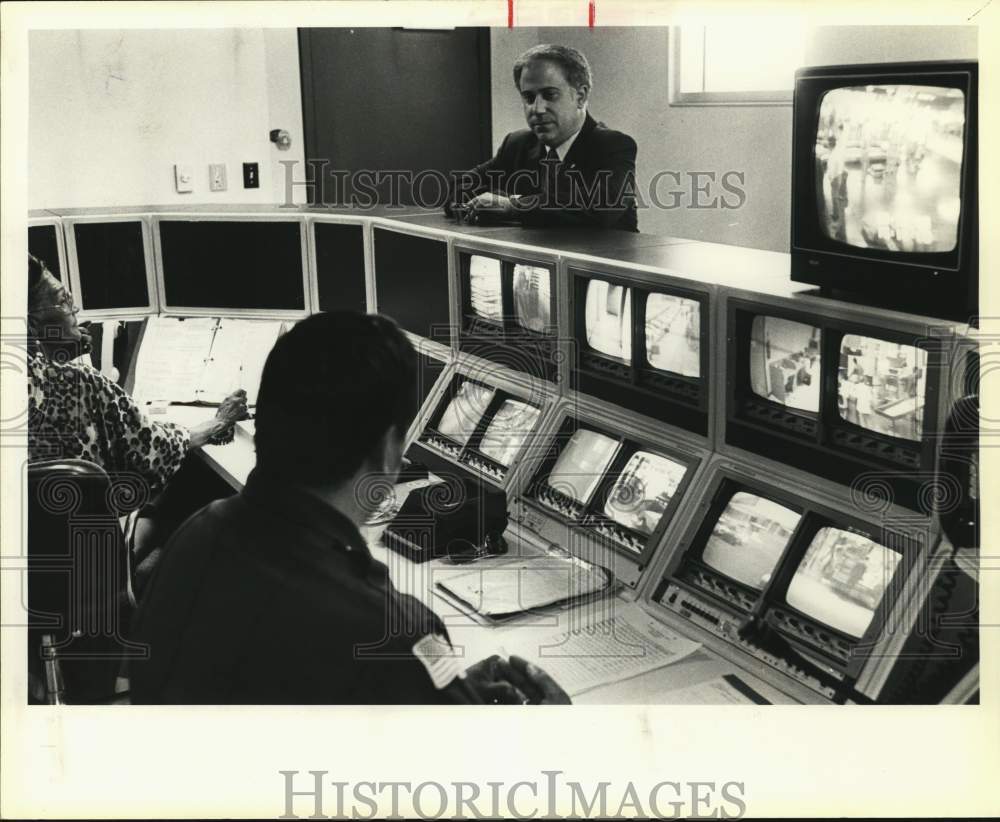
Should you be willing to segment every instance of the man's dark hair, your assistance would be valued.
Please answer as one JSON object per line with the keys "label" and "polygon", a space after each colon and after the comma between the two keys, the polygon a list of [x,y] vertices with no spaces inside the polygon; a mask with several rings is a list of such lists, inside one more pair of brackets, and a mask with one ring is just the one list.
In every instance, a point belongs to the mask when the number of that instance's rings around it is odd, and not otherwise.
{"label": "man's dark hair", "polygon": [[590,66],[585,56],[577,50],[570,47],[548,44],[542,44],[533,47],[521,54],[515,62],[513,68],[513,75],[515,86],[520,91],[520,78],[524,67],[530,63],[538,61],[546,61],[559,65],[569,85],[575,89],[585,85],[593,90],[593,82]]}
{"label": "man's dark hair", "polygon": [[258,466],[264,471],[301,484],[336,484],[352,476],[389,428],[394,427],[404,436],[417,410],[416,353],[404,333],[387,317],[347,311],[320,313],[299,322],[276,342],[264,366],[256,409],[255,438]]}

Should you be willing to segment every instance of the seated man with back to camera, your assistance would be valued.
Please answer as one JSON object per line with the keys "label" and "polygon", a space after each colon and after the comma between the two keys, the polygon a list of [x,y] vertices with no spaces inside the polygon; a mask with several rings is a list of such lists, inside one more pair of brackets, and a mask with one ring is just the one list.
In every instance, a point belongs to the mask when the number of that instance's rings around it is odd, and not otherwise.
{"label": "seated man with back to camera", "polygon": [[522,54],[513,66],[513,80],[521,97],[528,128],[507,135],[494,157],[469,172],[454,172],[445,213],[475,223],[493,218],[516,219],[526,226],[571,226],[638,231],[634,190],[637,147],[632,137],[595,121],[587,110],[593,80],[589,64],[583,54],[572,48],[548,44],[535,46]]}
{"label": "seated man with back to camera", "polygon": [[359,529],[381,501],[370,490],[396,478],[402,464],[405,434],[417,410],[416,353],[407,338],[389,318],[352,312],[319,313],[299,322],[275,344],[264,367],[256,409],[256,465],[241,494],[208,505],[183,525],[170,542],[137,616],[133,638],[149,645],[149,659],[134,665],[130,673],[133,702],[204,704],[510,703],[570,701],[552,678],[523,659],[492,657],[463,672],[440,620],[422,604],[392,587],[387,567],[372,557]]}

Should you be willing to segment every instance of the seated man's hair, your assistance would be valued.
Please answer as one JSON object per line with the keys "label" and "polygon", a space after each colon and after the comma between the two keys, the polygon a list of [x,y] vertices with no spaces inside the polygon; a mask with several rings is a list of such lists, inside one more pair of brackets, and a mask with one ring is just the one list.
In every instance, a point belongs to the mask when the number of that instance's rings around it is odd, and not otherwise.
{"label": "seated man's hair", "polygon": [[268,473],[299,484],[333,485],[354,475],[381,437],[393,426],[404,436],[417,410],[416,353],[404,333],[388,317],[345,311],[319,313],[301,321],[278,340],[267,359],[262,376],[256,409],[255,438],[258,466]]}
{"label": "seated man's hair", "polygon": [[515,62],[513,68],[513,75],[515,86],[520,91],[520,77],[525,66],[532,62],[541,61],[548,61],[560,66],[570,86],[577,89],[584,85],[593,90],[593,82],[590,66],[585,56],[579,51],[571,47],[548,44],[542,44],[533,47],[521,54]]}

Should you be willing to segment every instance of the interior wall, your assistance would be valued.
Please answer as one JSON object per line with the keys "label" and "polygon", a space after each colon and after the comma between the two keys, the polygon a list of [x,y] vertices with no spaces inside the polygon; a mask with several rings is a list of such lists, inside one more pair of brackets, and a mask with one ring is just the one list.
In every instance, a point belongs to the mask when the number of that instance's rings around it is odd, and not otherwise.
{"label": "interior wall", "polygon": [[[494,29],[492,33],[494,142],[497,146],[507,132],[524,126],[520,104],[510,78],[512,62],[523,50],[539,42],[561,43],[580,49],[590,61],[595,81],[589,109],[596,119],[633,136],[638,143],[637,176],[641,192],[649,192],[653,181],[660,172],[677,173],[657,178],[658,207],[651,196],[639,214],[639,231],[779,251],[789,250],[791,170],[791,106],[670,106],[668,92],[669,69],[669,33],[667,28],[576,28]],[[910,27],[821,27],[809,31],[806,41],[806,64],[817,65],[911,60],[970,59],[977,58],[977,28],[914,26]],[[713,172],[718,180],[727,172],[742,172],[745,200],[740,208],[721,208],[724,201],[734,205],[738,198],[721,188],[712,188],[707,196],[692,194],[692,172]],[[719,208],[697,208],[717,195]],[[704,185],[709,178],[700,176],[693,182]]]}
{"label": "interior wall", "polygon": [[[103,206],[262,203],[282,202],[284,198],[284,170],[278,160],[303,160],[301,100],[297,41],[295,29],[231,29],[183,30],[67,30],[30,32],[29,50],[29,207],[33,209]],[[226,163],[228,183],[226,192],[209,192],[209,163]],[[188,164],[192,167],[194,191],[182,194],[175,191],[174,164]],[[280,152],[267,138],[271,128],[284,128],[292,134],[292,149]],[[259,189],[243,189],[242,163],[257,162],[260,170]]]}
{"label": "interior wall", "polygon": [[[104,206],[285,202],[285,160],[297,162],[295,179],[302,180],[303,138],[297,35],[294,29],[233,29],[104,31],[100,30],[36,31],[30,34],[29,115],[29,205],[32,209]],[[654,176],[663,171],[681,175],[659,178],[659,207],[649,199],[639,218],[642,231],[780,251],[788,249],[791,133],[791,106],[672,107],[668,104],[669,40],[667,28],[530,28],[491,30],[493,142],[496,147],[505,134],[524,125],[520,103],[512,83],[511,66],[518,53],[539,42],[561,42],[581,48],[591,62],[596,80],[590,109],[597,118],[634,136],[639,145],[638,182],[647,195]],[[970,27],[823,27],[808,32],[806,51],[808,64],[976,58],[978,29]],[[742,172],[746,200],[739,209],[695,208],[688,175],[695,172]],[[175,162],[193,166],[195,191],[186,195],[175,193],[173,170]],[[227,163],[228,191],[208,191],[208,163]],[[260,189],[242,188],[242,162],[260,163]],[[284,128],[292,133],[292,150],[281,152],[267,139],[271,128]],[[294,186],[293,201],[304,202],[305,191]]]}

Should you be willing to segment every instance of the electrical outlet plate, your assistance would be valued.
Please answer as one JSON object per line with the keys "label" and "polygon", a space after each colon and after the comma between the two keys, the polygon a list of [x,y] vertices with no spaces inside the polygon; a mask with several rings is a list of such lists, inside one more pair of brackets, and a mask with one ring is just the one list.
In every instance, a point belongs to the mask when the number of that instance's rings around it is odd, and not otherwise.
{"label": "electrical outlet plate", "polygon": [[193,170],[191,166],[186,164],[175,164],[174,168],[175,186],[177,193],[188,193],[193,192],[194,188],[193,183]]}
{"label": "electrical outlet plate", "polygon": [[209,174],[210,190],[214,192],[227,191],[227,176],[226,165],[223,163],[209,164]]}

